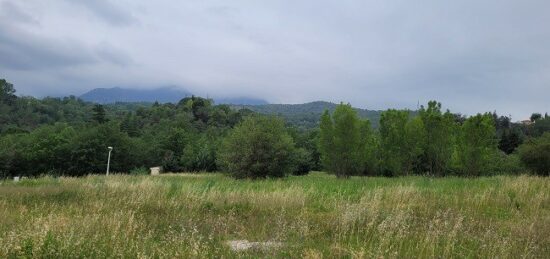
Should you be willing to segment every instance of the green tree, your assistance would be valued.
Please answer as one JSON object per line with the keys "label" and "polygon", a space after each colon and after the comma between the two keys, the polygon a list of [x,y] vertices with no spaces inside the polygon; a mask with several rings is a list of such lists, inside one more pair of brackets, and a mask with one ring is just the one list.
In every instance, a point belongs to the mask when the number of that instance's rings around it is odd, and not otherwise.
{"label": "green tree", "polygon": [[191,171],[195,172],[202,171],[214,171],[217,169],[216,164],[216,145],[213,140],[208,139],[207,136],[202,136],[194,139],[184,148],[183,153],[181,159],[181,163],[183,167],[186,171]]}
{"label": "green tree", "polygon": [[409,113],[408,111],[402,111],[390,109],[381,114],[379,133],[380,133],[381,161],[381,165],[383,174],[389,176],[406,175],[407,166],[408,144],[406,138],[407,137],[406,130],[406,126],[408,121]]}
{"label": "green tree", "polygon": [[114,148],[111,155],[111,172],[128,172],[132,169],[141,166],[141,162],[136,160],[135,152],[136,148],[131,144],[133,143],[127,135],[119,130],[119,126],[113,123],[104,123],[96,126],[79,129],[78,133],[70,142],[68,158],[68,163],[67,174],[72,175],[83,175],[95,173],[103,173],[106,168],[108,151],[106,147],[111,146]]}
{"label": "green tree", "polygon": [[321,116],[320,135],[320,151],[325,169],[339,177],[348,177],[352,175],[360,173],[364,170],[365,152],[365,146],[363,133],[361,132],[362,126],[355,110],[348,104],[340,104],[335,110],[331,118],[327,111]]}
{"label": "green tree", "polygon": [[105,109],[104,109],[103,105],[99,104],[96,104],[93,108],[93,113],[92,117],[93,121],[94,121],[100,124],[107,122]]}
{"label": "green tree", "polygon": [[327,170],[332,170],[333,162],[335,160],[334,156],[333,145],[334,145],[333,140],[333,136],[334,126],[329,111],[325,110],[322,115],[320,120],[319,143],[320,160],[323,167]]}
{"label": "green tree", "polygon": [[408,173],[412,172],[419,173],[423,173],[419,169],[421,166],[421,157],[425,149],[426,141],[427,143],[426,134],[426,130],[424,126],[423,122],[421,118],[417,116],[408,121],[405,127],[405,139],[406,143],[405,147],[406,153],[405,151],[404,170]]}
{"label": "green tree", "polygon": [[223,142],[219,156],[220,164],[232,175],[237,178],[251,178],[282,177],[291,173],[295,167],[293,157],[295,150],[294,142],[285,129],[284,122],[280,119],[269,117],[252,116],[247,118],[230,132]]}
{"label": "green tree", "polygon": [[550,132],[545,132],[541,137],[528,139],[527,141],[518,148],[518,152],[521,161],[526,167],[530,169],[535,173],[542,176],[550,176]]}
{"label": "green tree", "polygon": [[379,149],[379,144],[375,133],[372,128],[369,120],[365,119],[360,121],[360,131],[361,137],[360,144],[363,146],[361,147],[363,154],[362,153],[363,158],[362,173],[364,175],[373,175],[377,174],[378,170],[377,150]]}
{"label": "green tree", "polygon": [[478,176],[486,172],[491,167],[492,159],[494,158],[497,151],[496,134],[493,117],[490,113],[478,114],[475,116],[469,117],[462,126],[459,135],[457,146],[459,165],[462,174],[470,176]]}
{"label": "green tree", "polygon": [[131,137],[138,137],[140,134],[139,126],[139,122],[137,120],[135,115],[130,112],[129,112],[122,121],[120,125],[120,129]]}
{"label": "green tree", "polygon": [[509,154],[513,153],[516,149],[522,142],[520,135],[517,131],[513,130],[509,129],[511,130],[503,130],[501,138],[498,145],[498,148],[504,152],[504,153]]}
{"label": "green tree", "polygon": [[531,122],[535,122],[543,117],[542,116],[540,113],[532,113],[531,117],[530,115],[530,120]]}
{"label": "green tree", "polygon": [[0,79],[0,103],[2,103],[11,104],[15,98],[16,98],[15,93],[16,92],[12,84],[8,82],[4,79]]}
{"label": "green tree", "polygon": [[424,125],[426,137],[426,143],[423,154],[424,165],[423,166],[431,175],[443,175],[447,172],[451,159],[454,147],[453,144],[455,128],[454,124],[455,118],[448,110],[444,113],[441,112],[441,103],[434,101],[430,101],[426,109],[423,105],[418,113]]}

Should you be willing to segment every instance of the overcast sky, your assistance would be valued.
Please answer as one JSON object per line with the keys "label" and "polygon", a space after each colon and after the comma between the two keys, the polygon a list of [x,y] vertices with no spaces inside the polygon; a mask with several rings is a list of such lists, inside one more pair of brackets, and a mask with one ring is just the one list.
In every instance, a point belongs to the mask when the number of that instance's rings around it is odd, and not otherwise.
{"label": "overcast sky", "polygon": [[331,1],[311,0],[246,1],[208,0],[169,1],[165,0],[0,0],[0,77],[14,83],[19,94],[38,96],[80,94],[93,88],[117,86],[143,88],[176,85],[200,95],[235,97],[240,96],[258,97],[273,103],[297,103],[319,100],[351,102],[355,106],[371,109],[402,108],[416,108],[417,102],[424,103],[431,99],[438,100],[453,111],[468,114],[495,110],[501,114],[511,114],[514,120],[524,119],[532,112],[550,112],[550,0],[468,0],[452,1],[430,0],[421,1],[399,0],[394,1],[348,0]]}

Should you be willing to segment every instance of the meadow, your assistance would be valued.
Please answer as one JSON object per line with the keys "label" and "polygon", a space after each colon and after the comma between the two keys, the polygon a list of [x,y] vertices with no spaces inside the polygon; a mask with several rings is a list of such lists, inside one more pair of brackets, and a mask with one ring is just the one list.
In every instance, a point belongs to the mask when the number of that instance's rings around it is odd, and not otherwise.
{"label": "meadow", "polygon": [[[293,176],[282,179],[252,180],[235,180],[220,173],[196,174],[170,174],[158,176],[141,176],[123,175],[24,179],[20,182],[0,181],[0,258],[42,257],[51,258],[77,257],[82,258],[233,258],[237,257],[314,258],[430,257],[457,258],[550,258],[550,179],[536,176],[502,176],[471,178],[448,177],[438,178],[416,176],[391,178],[375,177],[353,177],[341,180],[319,171],[305,176]],[[277,247],[233,251],[226,243],[232,240],[245,240],[259,242],[282,242]]]}

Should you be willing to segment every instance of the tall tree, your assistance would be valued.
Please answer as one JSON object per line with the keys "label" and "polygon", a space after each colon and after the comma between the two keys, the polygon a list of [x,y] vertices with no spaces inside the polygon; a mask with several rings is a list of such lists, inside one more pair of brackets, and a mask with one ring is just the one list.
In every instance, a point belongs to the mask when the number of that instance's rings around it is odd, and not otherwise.
{"label": "tall tree", "polygon": [[361,133],[361,123],[355,110],[348,104],[341,103],[335,110],[331,119],[326,111],[321,118],[320,139],[320,149],[323,163],[328,171],[335,174],[338,177],[347,177],[362,172],[364,163],[365,155],[364,143],[361,142],[364,138]]}
{"label": "tall tree", "polygon": [[8,82],[4,79],[0,79],[0,103],[12,104],[10,103],[16,98],[15,94],[15,90],[12,84]]}
{"label": "tall tree", "polygon": [[104,109],[103,105],[99,104],[96,104],[93,108],[93,113],[92,117],[93,121],[94,121],[100,124],[107,122],[105,109]]}
{"label": "tall tree", "polygon": [[379,133],[380,132],[381,164],[383,175],[392,176],[402,175],[406,173],[407,152],[406,127],[409,115],[409,111],[404,111],[390,109],[381,114]]}
{"label": "tall tree", "polygon": [[457,146],[459,163],[461,171],[464,175],[473,176],[478,176],[485,172],[489,167],[497,149],[496,140],[496,132],[492,115],[488,113],[484,114],[478,114],[475,116],[469,117],[462,126],[460,132]]}
{"label": "tall tree", "polygon": [[444,175],[446,172],[450,163],[453,150],[453,141],[455,128],[454,125],[454,117],[448,110],[444,113],[441,112],[441,103],[434,101],[429,101],[427,109],[422,105],[419,114],[424,126],[427,140],[423,154],[425,163],[424,166],[429,173],[435,175]]}
{"label": "tall tree", "polygon": [[378,169],[377,150],[379,147],[377,140],[376,135],[372,128],[369,120],[365,119],[360,121],[360,132],[361,138],[360,142],[362,146],[361,148],[363,153],[363,160],[362,170],[364,175],[374,175],[377,173]]}
{"label": "tall tree", "polygon": [[424,126],[423,122],[420,117],[417,116],[407,122],[405,129],[406,152],[405,153],[405,172],[409,173],[410,172],[423,173],[418,169],[421,165],[421,157],[425,149],[426,141],[426,130]]}
{"label": "tall tree", "polygon": [[537,120],[542,118],[542,115],[539,113],[533,113],[530,117],[530,121],[532,122],[536,122]]}
{"label": "tall tree", "polygon": [[328,110],[325,110],[322,115],[320,120],[319,143],[319,151],[321,155],[320,158],[322,166],[327,170],[332,171],[332,168],[334,159],[333,154],[334,156],[334,152],[332,149],[334,144],[333,141],[333,135],[334,127],[332,119]]}

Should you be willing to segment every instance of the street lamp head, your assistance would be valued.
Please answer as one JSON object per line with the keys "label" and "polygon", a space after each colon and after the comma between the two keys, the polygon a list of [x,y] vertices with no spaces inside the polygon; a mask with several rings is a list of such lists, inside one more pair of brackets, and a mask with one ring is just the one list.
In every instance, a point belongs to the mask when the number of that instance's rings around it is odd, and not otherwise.
{"label": "street lamp head", "polygon": [[108,149],[111,150],[114,148],[110,146],[109,145]]}

